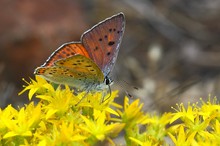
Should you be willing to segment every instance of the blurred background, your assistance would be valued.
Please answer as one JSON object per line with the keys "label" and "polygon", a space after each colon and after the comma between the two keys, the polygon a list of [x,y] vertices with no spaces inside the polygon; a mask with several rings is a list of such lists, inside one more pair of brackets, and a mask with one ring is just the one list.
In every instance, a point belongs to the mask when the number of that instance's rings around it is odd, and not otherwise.
{"label": "blurred background", "polygon": [[[169,111],[171,106],[181,102],[187,103],[188,101],[195,102],[202,98],[206,100],[211,93],[211,97],[220,96],[220,82],[219,78],[220,68],[220,0],[113,0],[109,1],[105,0],[45,0],[32,1],[24,0],[20,1],[6,0],[0,2],[0,66],[0,107],[4,107],[11,103],[15,106],[21,105],[28,101],[26,95],[18,96],[18,92],[22,90],[25,83],[21,80],[24,78],[29,81],[29,77],[33,78],[33,72],[35,68],[43,64],[50,54],[62,44],[71,41],[79,41],[81,34],[97,23],[119,12],[123,12],[126,17],[126,29],[116,65],[113,72],[116,83],[115,89],[119,89],[121,94],[121,100],[125,89],[135,98],[139,98],[146,103],[144,107],[146,111],[158,111],[160,112]],[[138,91],[132,87],[139,87]]]}

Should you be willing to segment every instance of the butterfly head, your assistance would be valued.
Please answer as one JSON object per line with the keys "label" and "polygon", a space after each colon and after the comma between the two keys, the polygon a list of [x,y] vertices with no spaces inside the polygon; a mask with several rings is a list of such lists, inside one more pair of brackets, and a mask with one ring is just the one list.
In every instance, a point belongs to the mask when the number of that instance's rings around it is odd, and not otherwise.
{"label": "butterfly head", "polygon": [[104,80],[104,84],[108,86],[111,86],[112,85],[114,81],[107,76],[105,76]]}

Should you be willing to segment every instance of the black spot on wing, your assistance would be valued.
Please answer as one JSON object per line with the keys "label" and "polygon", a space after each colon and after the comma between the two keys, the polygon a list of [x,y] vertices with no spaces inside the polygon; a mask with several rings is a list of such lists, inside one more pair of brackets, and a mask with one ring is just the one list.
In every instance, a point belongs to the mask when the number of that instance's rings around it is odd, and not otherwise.
{"label": "black spot on wing", "polygon": [[94,50],[95,51],[97,51],[99,48],[96,46]]}
{"label": "black spot on wing", "polygon": [[116,43],[113,41],[111,41],[107,44],[110,46],[114,45]]}
{"label": "black spot on wing", "polygon": [[105,55],[109,56],[111,53],[112,52],[109,52]]}

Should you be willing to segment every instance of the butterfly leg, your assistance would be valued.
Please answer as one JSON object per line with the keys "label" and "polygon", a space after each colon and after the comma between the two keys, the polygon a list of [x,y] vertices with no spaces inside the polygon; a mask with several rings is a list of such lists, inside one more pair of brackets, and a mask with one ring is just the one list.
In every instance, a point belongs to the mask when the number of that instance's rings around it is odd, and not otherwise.
{"label": "butterfly leg", "polygon": [[84,89],[85,92],[86,90],[86,93],[84,95],[78,102],[75,106],[77,106],[88,94],[91,90],[93,86],[93,84],[89,86]]}
{"label": "butterfly leg", "polygon": [[108,92],[105,90],[105,92],[102,98],[101,103],[105,102],[106,101],[110,98],[112,93],[110,85],[108,85],[108,87],[110,95],[105,99],[104,97],[106,96]]}
{"label": "butterfly leg", "polygon": [[86,91],[86,92],[82,98],[77,102],[75,106],[76,106],[88,95],[89,91],[90,90]]}

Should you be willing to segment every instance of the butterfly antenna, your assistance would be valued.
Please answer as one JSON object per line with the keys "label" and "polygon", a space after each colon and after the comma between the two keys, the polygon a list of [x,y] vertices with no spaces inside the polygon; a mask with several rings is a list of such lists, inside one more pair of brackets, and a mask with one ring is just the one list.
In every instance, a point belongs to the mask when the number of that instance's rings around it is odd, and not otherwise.
{"label": "butterfly antenna", "polygon": [[131,87],[136,90],[139,90],[139,88],[135,86],[133,86],[126,81],[124,80],[120,80],[125,83],[127,83],[125,84],[129,87]]}
{"label": "butterfly antenna", "polygon": [[108,98],[110,98],[112,94],[112,91],[110,85],[108,85],[109,91],[110,94]]}
{"label": "butterfly antenna", "polygon": [[112,91],[110,85],[108,85],[109,94],[110,94],[105,100],[103,96],[102,100],[102,103],[109,99],[111,97],[112,93]]}
{"label": "butterfly antenna", "polygon": [[123,89],[125,93],[128,97],[133,98],[133,97],[124,87],[124,85],[123,87],[119,81],[117,81],[117,84]]}
{"label": "butterfly antenna", "polygon": [[[124,86],[122,86],[122,83],[120,81],[124,82],[127,86],[125,86],[131,88],[131,87],[131,85],[127,82],[123,80],[119,80],[117,72],[117,69],[114,70],[116,70],[115,73],[116,81],[119,86],[123,89],[125,93],[128,97],[133,98],[133,96],[126,90]],[[134,89],[138,90],[138,88],[134,86],[132,88],[134,88]]]}

